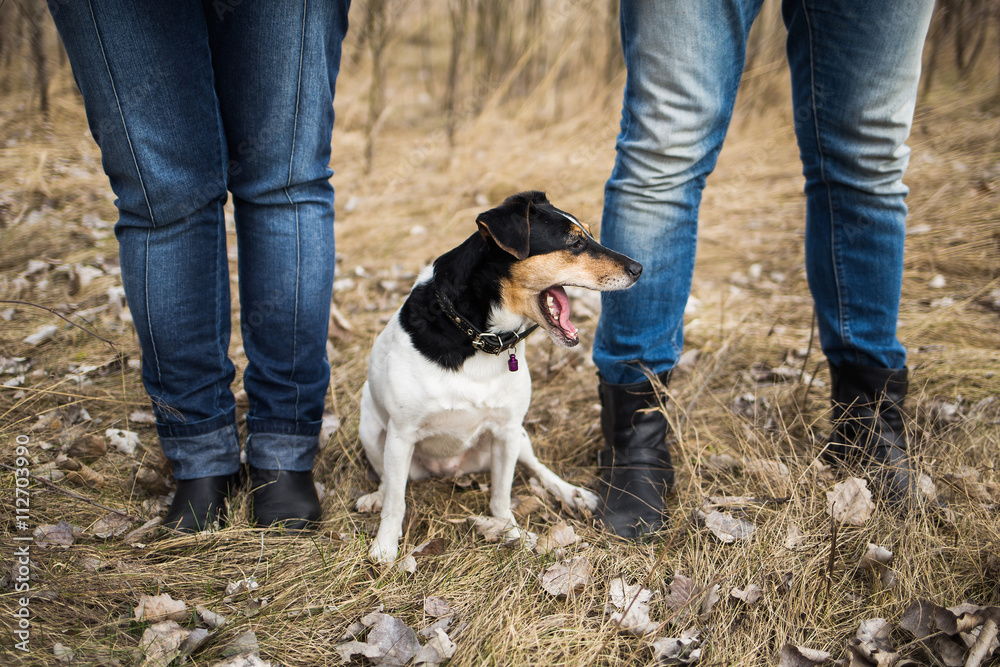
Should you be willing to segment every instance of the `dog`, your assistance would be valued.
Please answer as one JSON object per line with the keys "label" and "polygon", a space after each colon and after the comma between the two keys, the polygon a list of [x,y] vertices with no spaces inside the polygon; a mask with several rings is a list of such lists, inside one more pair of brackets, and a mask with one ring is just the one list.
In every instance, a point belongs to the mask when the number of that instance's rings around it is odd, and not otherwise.
{"label": "dog", "polygon": [[477,218],[478,231],[420,273],[410,294],[373,344],[361,401],[359,434],[368,459],[380,477],[379,490],[361,497],[355,505],[360,512],[381,512],[380,528],[368,554],[375,563],[396,561],[405,509],[406,482],[436,476],[455,476],[491,470],[490,513],[506,523],[505,540],[518,540],[521,534],[511,510],[510,498],[516,463],[521,462],[549,491],[573,509],[594,511],[599,500],[593,492],[568,484],[538,460],[522,423],[530,403],[531,381],[524,358],[526,336],[537,328],[545,332],[558,346],[571,347],[579,344],[578,331],[570,320],[570,304],[564,288],[565,284],[602,291],[625,289],[635,283],[643,268],[638,262],[601,245],[574,216],[553,206],[541,191],[516,194]]}

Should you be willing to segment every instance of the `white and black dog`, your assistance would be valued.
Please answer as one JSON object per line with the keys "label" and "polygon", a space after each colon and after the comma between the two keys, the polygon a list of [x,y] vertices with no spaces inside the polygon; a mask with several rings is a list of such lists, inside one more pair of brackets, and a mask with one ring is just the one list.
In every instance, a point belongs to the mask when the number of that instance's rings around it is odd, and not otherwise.
{"label": "white and black dog", "polygon": [[380,478],[379,489],[358,499],[357,509],[364,512],[381,511],[381,524],[369,554],[375,562],[387,563],[396,560],[405,508],[406,480],[491,470],[490,512],[508,523],[506,539],[517,539],[521,536],[509,504],[516,462],[524,464],[546,489],[572,508],[595,510],[599,498],[593,493],[565,482],[537,459],[522,423],[530,402],[531,381],[524,359],[524,338],[536,328],[544,330],[556,344],[570,348],[578,343],[578,331],[570,321],[570,306],[564,284],[605,291],[629,288],[643,271],[640,264],[599,244],[579,220],[551,205],[542,192],[524,192],[477,217],[478,231],[459,246],[441,256],[419,276],[411,293],[374,343],[361,401],[360,436],[368,458]]}

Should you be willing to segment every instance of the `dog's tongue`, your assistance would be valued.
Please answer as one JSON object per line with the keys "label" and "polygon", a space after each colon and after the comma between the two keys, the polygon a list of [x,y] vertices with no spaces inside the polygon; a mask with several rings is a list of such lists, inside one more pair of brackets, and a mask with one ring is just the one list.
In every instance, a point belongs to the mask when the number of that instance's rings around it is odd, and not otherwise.
{"label": "dog's tongue", "polygon": [[549,306],[550,312],[558,323],[559,327],[570,336],[575,336],[577,332],[576,328],[570,321],[570,304],[567,294],[562,286],[556,286],[551,288],[547,291],[547,295],[552,298],[552,302]]}

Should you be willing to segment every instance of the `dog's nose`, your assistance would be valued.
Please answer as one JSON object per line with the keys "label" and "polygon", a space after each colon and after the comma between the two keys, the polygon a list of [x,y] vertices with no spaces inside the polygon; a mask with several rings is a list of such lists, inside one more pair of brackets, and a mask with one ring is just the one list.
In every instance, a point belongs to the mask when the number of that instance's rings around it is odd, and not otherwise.
{"label": "dog's nose", "polygon": [[635,261],[630,261],[625,267],[628,274],[634,278],[637,279],[640,275],[643,269],[642,265]]}

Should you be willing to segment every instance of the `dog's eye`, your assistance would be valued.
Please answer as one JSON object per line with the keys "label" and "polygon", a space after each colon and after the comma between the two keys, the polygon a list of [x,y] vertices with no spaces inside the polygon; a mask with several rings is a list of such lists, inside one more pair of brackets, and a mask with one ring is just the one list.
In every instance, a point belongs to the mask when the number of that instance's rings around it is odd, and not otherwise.
{"label": "dog's eye", "polygon": [[569,248],[575,251],[582,250],[585,245],[585,241],[582,237],[578,237],[570,243]]}

